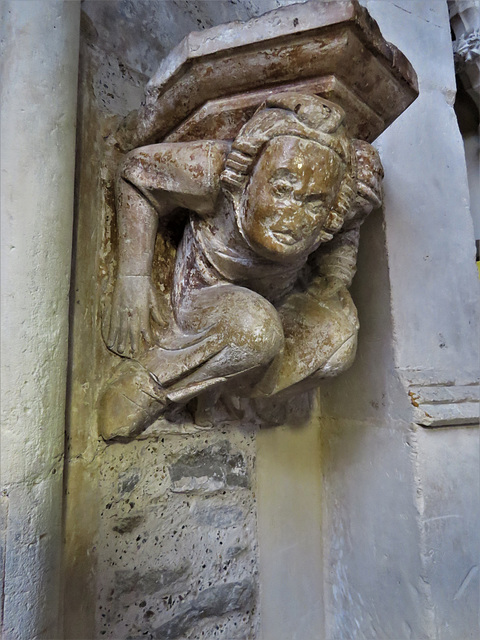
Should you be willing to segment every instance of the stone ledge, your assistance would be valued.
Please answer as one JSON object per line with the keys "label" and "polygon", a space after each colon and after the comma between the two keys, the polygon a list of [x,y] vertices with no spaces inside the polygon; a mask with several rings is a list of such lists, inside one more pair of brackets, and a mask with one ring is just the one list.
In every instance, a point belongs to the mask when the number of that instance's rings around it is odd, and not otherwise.
{"label": "stone ledge", "polygon": [[410,400],[414,408],[414,421],[421,426],[430,427],[478,425],[480,418],[479,392],[480,387],[477,381],[470,384],[439,384],[411,385],[407,387]]}

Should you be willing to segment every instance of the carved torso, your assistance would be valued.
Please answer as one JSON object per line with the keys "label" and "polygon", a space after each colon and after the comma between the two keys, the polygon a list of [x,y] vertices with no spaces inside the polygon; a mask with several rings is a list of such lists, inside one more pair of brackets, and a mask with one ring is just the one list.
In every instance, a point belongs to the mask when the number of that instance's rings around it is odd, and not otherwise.
{"label": "carved torso", "polygon": [[[216,215],[203,218],[194,215],[185,232],[185,242],[190,242],[189,237],[192,236],[193,250],[198,257],[197,262],[207,282],[227,282],[244,286],[260,294],[272,302],[287,294],[292,288],[306,260],[303,256],[296,260],[285,262],[270,260],[261,256],[249,246],[239,229],[232,205],[224,197],[220,196]],[[177,257],[179,270],[182,273],[183,252]]]}

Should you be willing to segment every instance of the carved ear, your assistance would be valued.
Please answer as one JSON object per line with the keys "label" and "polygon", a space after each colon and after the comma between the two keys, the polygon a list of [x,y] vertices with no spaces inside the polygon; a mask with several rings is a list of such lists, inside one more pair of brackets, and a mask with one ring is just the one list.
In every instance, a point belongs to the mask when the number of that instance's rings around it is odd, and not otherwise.
{"label": "carved ear", "polygon": [[325,99],[315,95],[302,94],[291,92],[287,92],[270,96],[266,101],[266,107],[275,108],[281,108],[294,112],[299,120],[312,128],[325,133],[332,133],[336,131],[342,123],[345,117],[345,113],[341,107]]}
{"label": "carved ear", "polygon": [[383,169],[379,155],[376,149],[370,144],[362,140],[354,139],[352,143],[354,151],[355,159],[356,185],[357,193],[370,202],[373,208],[381,205],[383,199],[382,180],[384,174]]}

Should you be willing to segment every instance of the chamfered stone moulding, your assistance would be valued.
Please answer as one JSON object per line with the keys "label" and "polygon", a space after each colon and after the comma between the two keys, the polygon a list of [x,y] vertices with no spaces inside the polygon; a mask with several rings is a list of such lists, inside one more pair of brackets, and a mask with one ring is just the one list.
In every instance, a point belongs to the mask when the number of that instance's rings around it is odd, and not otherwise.
{"label": "chamfered stone moulding", "polygon": [[115,190],[117,236],[115,247],[116,275],[102,330],[107,347],[119,356],[119,364],[100,395],[99,428],[105,440],[135,438],[173,406],[189,403],[234,405],[234,398],[246,398],[260,410],[266,398],[284,399],[317,385],[322,378],[338,375],[353,362],[359,326],[355,307],[348,290],[355,272],[360,226],[372,209],[381,205],[383,167],[371,142],[408,107],[418,94],[415,73],[403,54],[383,39],[377,25],[355,0],[325,3],[313,2],[283,8],[245,23],[232,23],[189,35],[163,62],[147,86],[145,105],[125,119],[110,140],[117,171]]}

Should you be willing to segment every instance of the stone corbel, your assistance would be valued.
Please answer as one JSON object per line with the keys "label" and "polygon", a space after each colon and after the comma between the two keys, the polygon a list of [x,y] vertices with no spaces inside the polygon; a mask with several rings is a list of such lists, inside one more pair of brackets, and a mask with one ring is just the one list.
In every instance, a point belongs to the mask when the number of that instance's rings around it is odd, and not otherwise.
{"label": "stone corbel", "polygon": [[292,91],[319,95],[340,105],[346,112],[346,125],[350,135],[372,142],[411,104],[418,94],[416,74],[408,60],[397,48],[383,38],[377,24],[356,0],[338,0],[334,2],[310,2],[285,7],[244,23],[233,23],[190,34],[165,58],[147,85],[145,105],[125,119],[113,138],[117,147],[123,151],[162,140],[174,142],[205,138],[224,139],[233,137],[267,96],[284,91]]}
{"label": "stone corbel", "polygon": [[[239,392],[253,401],[316,386],[320,379],[338,374],[353,363],[358,325],[355,307],[348,291],[355,269],[359,227],[365,216],[382,202],[381,163],[371,143],[415,100],[418,90],[415,71],[402,53],[383,38],[377,25],[356,0],[294,4],[245,23],[233,23],[190,34],[167,56],[147,86],[145,105],[126,119],[110,139],[112,149],[125,156],[117,165],[118,270],[105,339],[110,351],[124,357],[105,389],[100,402],[100,430],[105,439],[136,437],[173,404],[213,394]],[[179,207],[188,218],[172,269],[172,283],[159,287],[154,277],[154,247],[158,221],[179,220]],[[169,294],[157,305],[157,291],[163,288]],[[150,315],[157,328],[149,327]]]}

